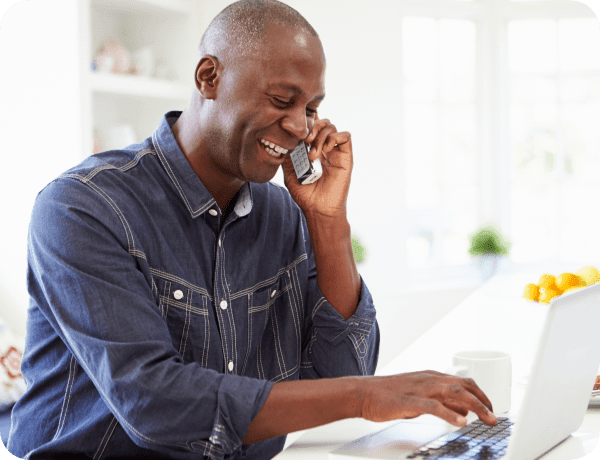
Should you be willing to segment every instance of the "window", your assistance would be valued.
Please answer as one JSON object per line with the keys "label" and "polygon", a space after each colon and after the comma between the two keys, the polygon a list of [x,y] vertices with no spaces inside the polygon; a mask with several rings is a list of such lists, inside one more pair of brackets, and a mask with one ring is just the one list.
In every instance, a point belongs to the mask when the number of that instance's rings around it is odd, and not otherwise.
{"label": "window", "polygon": [[514,240],[513,259],[522,263],[545,259],[556,254],[564,261],[598,260],[598,236],[600,232],[600,218],[592,210],[593,197],[600,196],[600,70],[600,29],[597,19],[571,19],[515,20],[508,23],[510,86],[511,181],[510,222],[511,233]]}
{"label": "window", "polygon": [[525,264],[551,259],[592,263],[600,257],[600,221],[594,208],[594,197],[600,197],[600,67],[600,25],[590,9],[577,2],[554,0],[481,0],[467,3],[450,0],[407,3],[406,13],[402,15],[402,76],[404,123],[405,193],[407,215],[406,244],[407,273],[412,280],[464,276],[474,265],[468,254],[469,235],[482,226],[492,224],[501,230],[512,243],[511,256],[514,263]]}
{"label": "window", "polygon": [[409,225],[407,243],[407,262],[410,267],[422,267],[468,263],[468,235],[477,224],[477,191],[478,185],[476,139],[476,29],[474,21],[464,20],[405,17],[403,21],[403,74],[406,168],[406,201]]}

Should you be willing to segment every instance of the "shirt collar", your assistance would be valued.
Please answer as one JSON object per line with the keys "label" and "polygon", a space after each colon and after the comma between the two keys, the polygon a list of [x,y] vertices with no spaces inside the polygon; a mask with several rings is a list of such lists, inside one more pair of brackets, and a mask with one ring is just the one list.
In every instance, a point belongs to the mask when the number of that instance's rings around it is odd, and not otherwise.
{"label": "shirt collar", "polygon": [[[164,116],[152,137],[152,141],[157,154],[166,172],[185,205],[193,218],[198,217],[216,204],[215,200],[198,177],[180,147],[172,131],[172,127],[182,113],[181,111],[171,111]],[[252,208],[252,188],[250,183],[246,182],[241,189],[233,211],[240,217],[248,215]]]}

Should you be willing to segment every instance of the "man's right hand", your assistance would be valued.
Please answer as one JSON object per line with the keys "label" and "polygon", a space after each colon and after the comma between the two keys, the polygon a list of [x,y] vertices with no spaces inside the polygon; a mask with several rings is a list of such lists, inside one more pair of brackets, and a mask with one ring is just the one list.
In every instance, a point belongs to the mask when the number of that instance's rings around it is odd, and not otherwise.
{"label": "man's right hand", "polygon": [[467,422],[465,416],[472,410],[485,424],[494,425],[498,419],[493,415],[491,402],[472,379],[458,377],[433,371],[422,371],[391,376],[366,378],[362,386],[362,404],[360,417],[377,422],[399,419],[409,419],[424,414],[431,414],[445,420],[453,425],[464,426]]}

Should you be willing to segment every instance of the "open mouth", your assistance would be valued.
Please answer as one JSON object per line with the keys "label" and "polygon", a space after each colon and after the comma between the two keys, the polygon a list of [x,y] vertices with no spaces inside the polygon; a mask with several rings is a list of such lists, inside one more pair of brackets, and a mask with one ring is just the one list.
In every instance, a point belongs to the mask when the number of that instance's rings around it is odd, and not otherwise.
{"label": "open mouth", "polygon": [[263,146],[266,152],[271,156],[278,158],[283,154],[284,155],[288,153],[288,150],[271,142],[261,138],[259,140]]}

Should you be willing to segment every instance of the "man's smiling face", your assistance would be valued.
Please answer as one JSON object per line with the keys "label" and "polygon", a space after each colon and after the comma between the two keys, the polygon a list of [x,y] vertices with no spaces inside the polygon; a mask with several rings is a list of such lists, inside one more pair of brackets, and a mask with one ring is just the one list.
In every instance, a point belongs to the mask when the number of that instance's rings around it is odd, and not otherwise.
{"label": "man's smiling face", "polygon": [[325,58],[319,39],[299,29],[292,29],[272,23],[264,39],[259,57],[245,58],[226,65],[219,84],[214,113],[219,120],[211,125],[220,132],[214,134],[226,144],[218,146],[213,153],[213,162],[225,173],[242,181],[265,182],[271,180],[284,159],[309,133],[313,126],[318,105],[324,97]]}

